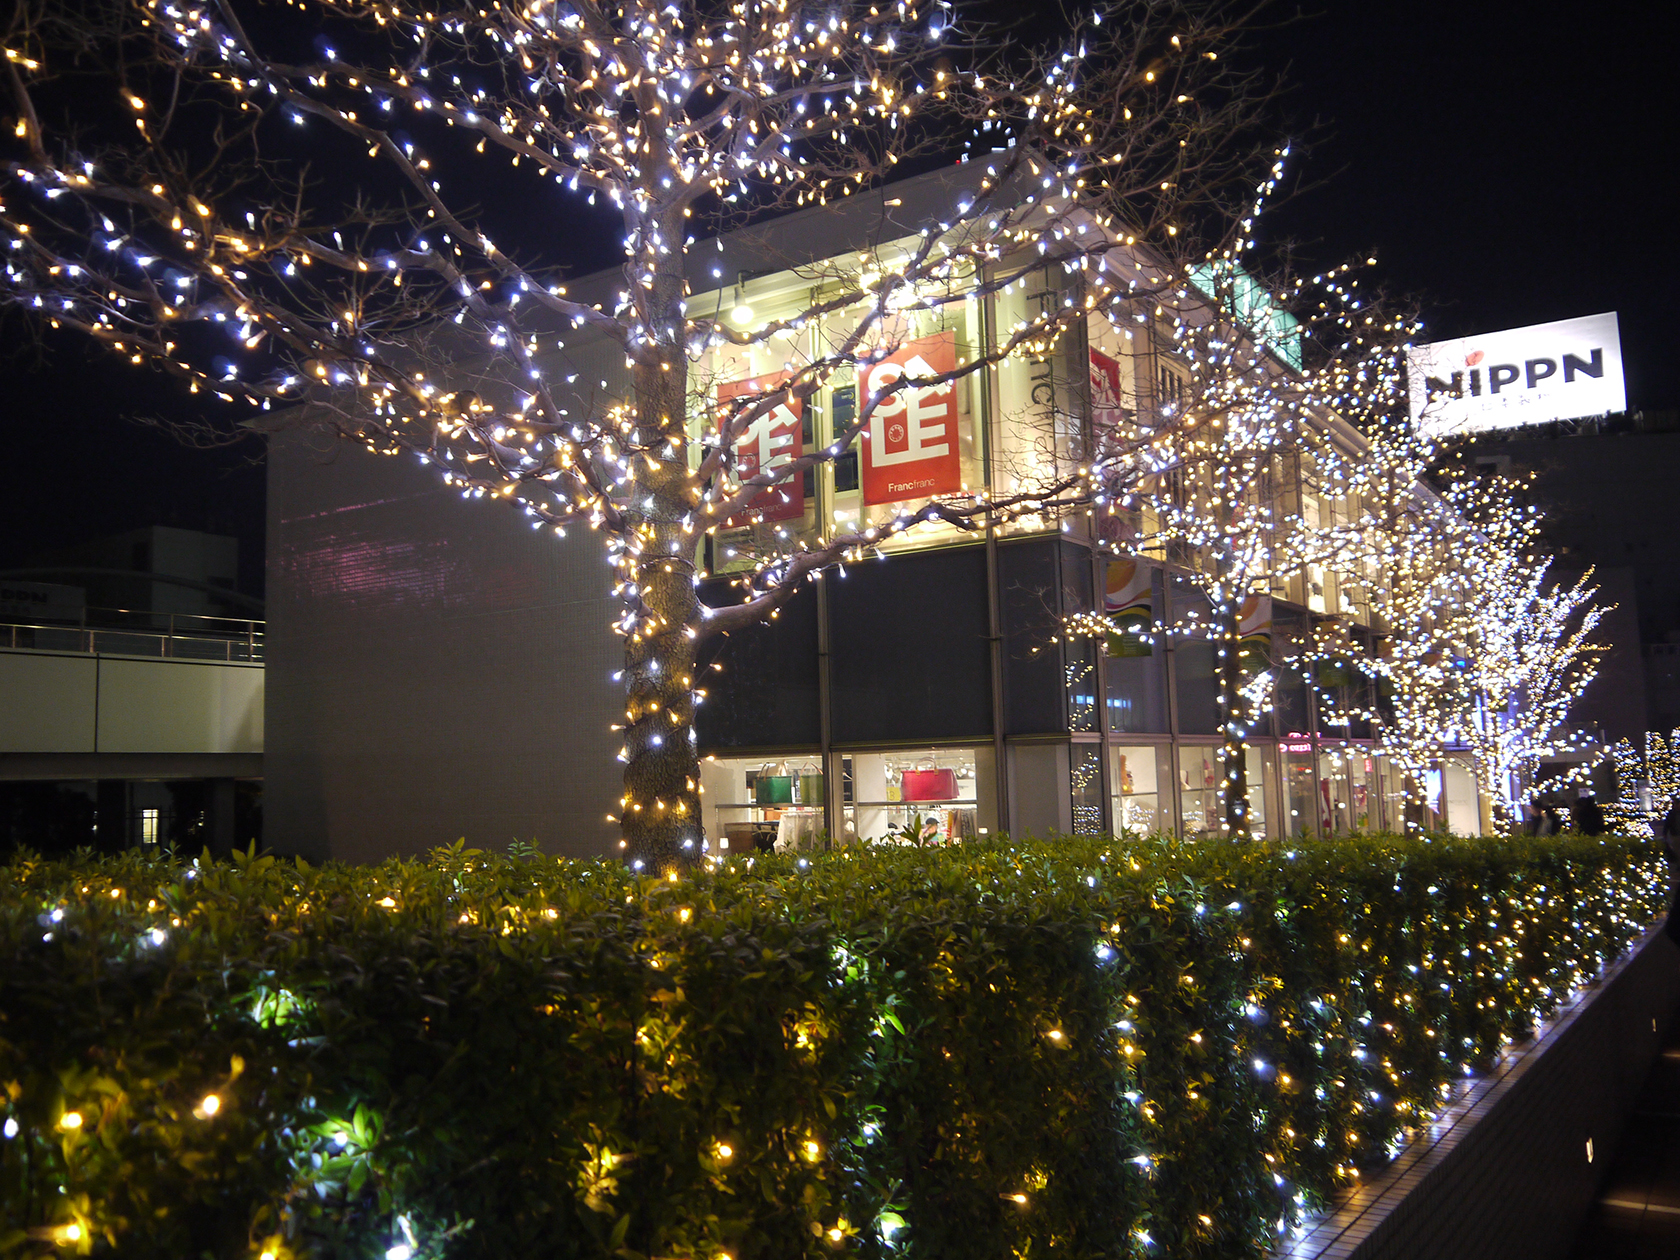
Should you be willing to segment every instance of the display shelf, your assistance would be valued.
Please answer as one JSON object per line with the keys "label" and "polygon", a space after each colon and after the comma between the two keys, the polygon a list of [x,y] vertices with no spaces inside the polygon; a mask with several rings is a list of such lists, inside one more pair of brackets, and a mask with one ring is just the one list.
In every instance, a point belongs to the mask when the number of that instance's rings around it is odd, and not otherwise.
{"label": "display shelf", "polygon": [[977,807],[977,798],[958,798],[953,800],[933,801],[876,801],[870,800],[845,803],[845,808],[897,808],[920,807],[940,808]]}

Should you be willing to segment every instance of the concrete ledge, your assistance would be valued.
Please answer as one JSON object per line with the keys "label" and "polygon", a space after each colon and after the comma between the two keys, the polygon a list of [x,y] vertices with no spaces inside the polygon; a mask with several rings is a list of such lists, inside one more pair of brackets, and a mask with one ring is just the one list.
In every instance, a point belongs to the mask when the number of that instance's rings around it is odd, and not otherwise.
{"label": "concrete ledge", "polygon": [[261,778],[263,774],[262,753],[0,753],[0,781],[101,780],[153,780],[219,778]]}
{"label": "concrete ledge", "polygon": [[1654,928],[1542,1028],[1536,1040],[1510,1050],[1487,1076],[1474,1079],[1421,1138],[1414,1139],[1389,1166],[1350,1193],[1341,1204],[1273,1254],[1283,1260],[1495,1260],[1502,1257],[1536,1260],[1567,1256],[1614,1154],[1625,1116],[1639,1092],[1680,998],[1680,952]]}

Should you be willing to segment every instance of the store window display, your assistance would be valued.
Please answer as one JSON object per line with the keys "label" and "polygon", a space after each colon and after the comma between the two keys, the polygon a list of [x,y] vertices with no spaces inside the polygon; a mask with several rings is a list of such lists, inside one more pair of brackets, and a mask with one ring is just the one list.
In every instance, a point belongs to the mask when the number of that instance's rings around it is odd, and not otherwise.
{"label": "store window display", "polygon": [[1180,745],[1178,757],[1181,834],[1187,837],[1220,833],[1220,801],[1219,748],[1208,745]]}
{"label": "store window display", "polygon": [[[853,426],[874,397],[881,397],[856,441],[823,472],[831,488],[826,525],[837,533],[886,526],[938,496],[983,490],[987,481],[980,418],[987,375],[977,370],[937,384],[901,386],[902,380],[934,380],[976,360],[982,335],[981,304],[971,299],[934,310],[903,311],[890,315],[874,339],[885,353],[859,372],[841,371],[821,391],[825,414],[820,429],[830,442]],[[883,542],[884,550],[923,548],[964,538],[962,532],[949,524],[935,523]],[[842,315],[825,321],[818,336],[830,344],[852,336],[855,319]]]}
{"label": "store window display", "polygon": [[845,844],[903,835],[916,818],[924,828],[924,840],[941,844],[995,833],[996,783],[992,748],[931,748],[836,754],[840,789],[841,826],[838,839]]}
{"label": "store window display", "polygon": [[828,832],[825,811],[825,783],[820,757],[814,753],[776,758],[705,758],[701,764],[702,812],[708,851],[723,856],[780,849],[806,850],[818,847]]}
{"label": "store window display", "polygon": [[1321,807],[1315,782],[1313,746],[1309,738],[1280,741],[1279,749],[1282,765],[1282,798],[1283,814],[1280,831],[1284,837],[1292,838],[1315,834],[1328,834],[1328,809]]}
{"label": "store window display", "polygon": [[[1223,771],[1220,745],[1180,745],[1178,758],[1181,832],[1185,837],[1224,835],[1224,819],[1221,788]],[[1245,751],[1246,795],[1251,834],[1255,836],[1270,835],[1267,802],[1276,795],[1276,779],[1270,759],[1260,747],[1251,746]]]}
{"label": "store window display", "polygon": [[1128,831],[1147,835],[1172,829],[1172,792],[1170,744],[1113,746],[1109,749],[1112,795],[1112,826],[1116,832]]}
{"label": "store window display", "polygon": [[1324,834],[1346,835],[1380,830],[1381,821],[1373,751],[1369,746],[1356,744],[1321,745],[1319,753],[1319,792],[1323,816],[1326,820]]}
{"label": "store window display", "polygon": [[[813,353],[812,333],[807,329],[788,329],[750,346],[722,345],[703,357],[690,371],[690,428],[695,440],[690,457],[702,458],[704,433],[741,409],[767,400],[794,378]],[[822,530],[815,472],[810,471],[759,492],[742,512],[728,519],[707,540],[706,564],[711,572],[722,573],[751,568],[759,556],[817,540]],[[808,400],[790,396],[761,411],[735,443],[734,479],[741,480],[791,464],[824,441],[816,411]],[[751,312],[750,324],[759,325],[792,313],[799,307],[803,295],[765,289],[737,309]]]}
{"label": "store window display", "polygon": [[1394,759],[1378,751],[1374,756],[1377,795],[1381,814],[1381,830],[1400,832],[1415,830],[1420,819],[1408,817],[1408,800],[1406,790],[1406,777]]}

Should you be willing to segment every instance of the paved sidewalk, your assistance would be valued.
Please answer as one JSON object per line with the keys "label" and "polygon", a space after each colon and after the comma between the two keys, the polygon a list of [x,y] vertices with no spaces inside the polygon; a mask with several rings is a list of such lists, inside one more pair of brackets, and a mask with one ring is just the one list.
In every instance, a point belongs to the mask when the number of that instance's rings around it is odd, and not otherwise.
{"label": "paved sidewalk", "polygon": [[1576,1242],[1572,1260],[1673,1260],[1680,1255],[1680,1024],[1677,1020],[1627,1119],[1618,1155],[1602,1186],[1599,1199]]}

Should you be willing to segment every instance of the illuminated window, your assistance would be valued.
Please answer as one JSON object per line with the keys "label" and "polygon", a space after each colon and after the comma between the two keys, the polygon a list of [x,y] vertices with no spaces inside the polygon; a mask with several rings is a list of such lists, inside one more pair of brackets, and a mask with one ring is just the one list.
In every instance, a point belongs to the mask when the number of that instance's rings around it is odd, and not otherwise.
{"label": "illuminated window", "polygon": [[141,843],[149,845],[157,843],[159,838],[159,810],[155,808],[148,808],[140,810],[140,835]]}

